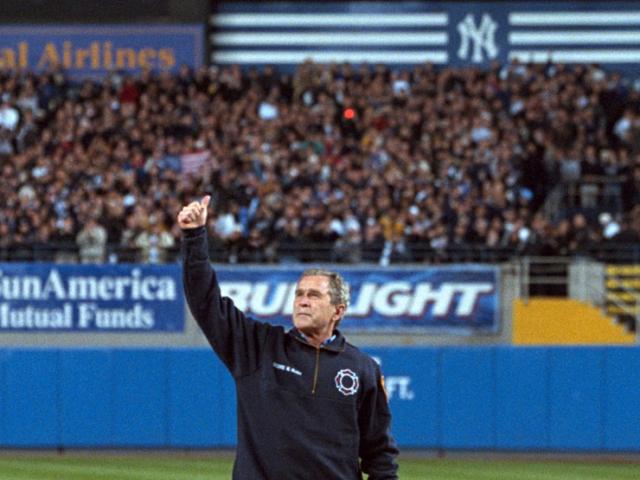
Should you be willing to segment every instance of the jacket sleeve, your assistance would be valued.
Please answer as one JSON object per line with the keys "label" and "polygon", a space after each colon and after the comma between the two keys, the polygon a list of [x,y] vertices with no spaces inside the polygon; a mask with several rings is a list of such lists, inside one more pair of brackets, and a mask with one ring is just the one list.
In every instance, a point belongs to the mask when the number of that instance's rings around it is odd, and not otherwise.
{"label": "jacket sleeve", "polygon": [[226,297],[222,298],[216,274],[209,261],[207,235],[205,227],[183,231],[183,282],[187,303],[192,314],[213,349],[235,378],[247,375],[259,368],[262,350],[270,329],[269,325],[252,320],[236,308],[232,300]]}
{"label": "jacket sleeve", "polygon": [[375,363],[375,383],[364,392],[364,397],[359,410],[360,445],[359,455],[361,459],[361,465],[363,472],[367,473],[369,480],[398,480],[396,458],[399,452],[395,441],[390,431],[391,415],[379,367]]}

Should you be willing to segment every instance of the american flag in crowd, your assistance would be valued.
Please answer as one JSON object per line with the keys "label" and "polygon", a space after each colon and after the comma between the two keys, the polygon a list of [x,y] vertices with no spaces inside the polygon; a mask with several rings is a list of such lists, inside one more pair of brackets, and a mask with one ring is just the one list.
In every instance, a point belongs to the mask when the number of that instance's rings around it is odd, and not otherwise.
{"label": "american flag in crowd", "polygon": [[181,171],[183,175],[193,174],[197,174],[201,169],[209,160],[211,157],[210,151],[206,150],[205,151],[190,153],[183,154],[180,156],[181,164]]}

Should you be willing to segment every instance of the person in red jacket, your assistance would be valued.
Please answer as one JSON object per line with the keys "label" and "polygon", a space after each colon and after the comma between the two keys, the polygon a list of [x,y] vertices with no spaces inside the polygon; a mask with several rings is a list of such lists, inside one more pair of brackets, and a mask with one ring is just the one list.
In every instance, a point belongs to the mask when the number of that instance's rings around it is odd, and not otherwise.
{"label": "person in red jacket", "polygon": [[365,472],[370,480],[397,480],[397,459],[398,449],[390,431],[391,417],[379,367],[375,361],[347,342],[337,327],[349,304],[348,286],[338,273],[319,269],[305,271],[297,283],[293,313],[293,328],[289,330],[257,321],[246,316],[235,307],[231,299],[221,296],[217,278],[208,257],[206,222],[210,197],[206,196],[199,202],[193,202],[182,208],[176,219],[183,232],[183,277],[185,293],[190,310],[214,350],[232,374],[236,384],[238,408],[238,443],[232,478],[239,480],[335,479],[360,480]]}

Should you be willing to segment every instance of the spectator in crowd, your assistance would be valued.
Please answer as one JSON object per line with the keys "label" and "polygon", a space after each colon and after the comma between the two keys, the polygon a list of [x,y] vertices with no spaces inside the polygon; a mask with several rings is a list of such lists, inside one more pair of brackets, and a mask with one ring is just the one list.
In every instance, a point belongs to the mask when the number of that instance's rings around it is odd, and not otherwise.
{"label": "spectator in crowd", "polygon": [[11,99],[11,95],[8,93],[3,93],[0,97],[0,129],[4,129],[10,132],[15,131],[19,122],[20,118],[18,110],[13,106]]}
{"label": "spectator in crowd", "polygon": [[156,219],[152,219],[144,230],[135,237],[134,244],[139,250],[140,254],[138,258],[139,262],[155,264],[160,263],[166,263],[169,258],[169,252],[175,245],[175,239],[162,223]]}
{"label": "spectator in crowd", "polygon": [[220,212],[214,223],[214,232],[222,242],[228,254],[228,261],[231,263],[236,263],[238,255],[238,251],[242,235],[242,227],[238,218],[238,209],[237,205],[233,205],[230,211]]}
{"label": "spectator in crowd", "polygon": [[359,228],[352,225],[347,227],[346,232],[340,237],[336,241],[334,245],[333,256],[333,261],[343,263],[349,263],[353,264],[362,262],[362,237]]}
{"label": "spectator in crowd", "polygon": [[[149,230],[149,217],[166,226],[183,200],[201,191],[212,191],[221,214],[208,225],[213,245],[221,245],[220,261],[274,261],[311,259],[306,251],[311,244],[325,260],[389,262],[457,259],[461,250],[522,252],[540,249],[539,238],[546,238],[543,251],[574,253],[592,248],[601,228],[593,211],[602,206],[614,213],[622,208],[629,216],[640,192],[640,94],[620,76],[592,66],[527,65],[516,62],[483,70],[416,65],[412,69],[391,71],[385,66],[318,65],[308,60],[292,76],[281,74],[272,67],[244,72],[238,67],[181,68],[177,74],[143,72],[136,77],[113,74],[101,80],[69,81],[61,70],[42,73],[4,72],[0,75],[0,197],[0,224],[5,223],[11,259],[33,258],[32,244],[41,224],[51,222],[48,242],[67,241],[86,229],[81,220],[88,214],[83,205],[92,205],[107,235],[108,252],[116,252],[118,261],[135,261],[136,239]],[[563,178],[584,185],[574,193],[586,207],[583,218],[564,223],[563,215],[553,186]],[[180,232],[172,229],[162,233],[177,242]],[[543,205],[549,214],[542,220],[535,216]]]}
{"label": "spectator in crowd", "polygon": [[102,263],[105,261],[107,241],[107,234],[106,230],[94,217],[90,215],[85,224],[76,237],[76,241],[79,251],[80,261],[85,264]]}
{"label": "spectator in crowd", "polygon": [[7,261],[11,259],[11,252],[10,250],[12,246],[11,242],[11,238],[8,223],[4,223],[0,222],[0,261]]}
{"label": "spectator in crowd", "polygon": [[51,249],[55,248],[54,259],[57,263],[74,263],[78,261],[77,249],[72,218],[70,217],[66,217],[55,221],[54,229],[49,239],[49,248]]}

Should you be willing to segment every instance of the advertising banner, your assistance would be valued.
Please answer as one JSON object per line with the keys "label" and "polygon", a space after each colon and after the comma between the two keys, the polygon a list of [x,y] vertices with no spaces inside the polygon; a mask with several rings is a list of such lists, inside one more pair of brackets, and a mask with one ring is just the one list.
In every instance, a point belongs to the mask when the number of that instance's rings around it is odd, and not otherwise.
{"label": "advertising banner", "polygon": [[[482,331],[492,332],[497,330],[499,323],[500,300],[499,289],[499,271],[497,267],[466,265],[420,269],[384,268],[352,268],[341,271],[351,288],[351,302],[340,328],[345,330],[402,332],[448,330],[460,333]],[[286,326],[290,326],[297,280],[303,268],[276,269],[272,268],[257,268],[217,267],[222,294],[233,299],[237,307],[256,319]]]}
{"label": "advertising banner", "polygon": [[33,331],[46,332],[176,332],[184,331],[185,302],[182,290],[181,269],[176,265],[75,265],[0,263],[0,333]]}
{"label": "advertising banner", "polygon": [[379,2],[217,2],[216,13],[209,19],[214,32],[211,38],[211,61],[217,63],[297,65],[310,58],[319,63],[339,62],[402,65],[430,63],[440,65],[488,67],[493,61],[503,64],[513,61],[541,63],[595,63],[631,73],[640,71],[640,37],[637,28],[640,18],[637,2],[625,1],[533,1],[458,2],[454,1]]}
{"label": "advertising banner", "polygon": [[154,71],[177,71],[182,64],[195,68],[201,66],[203,59],[203,27],[199,25],[77,25],[15,26],[1,25],[0,30],[0,70],[17,70],[46,71],[61,67],[72,77],[102,76],[113,71],[133,73],[146,69]]}

